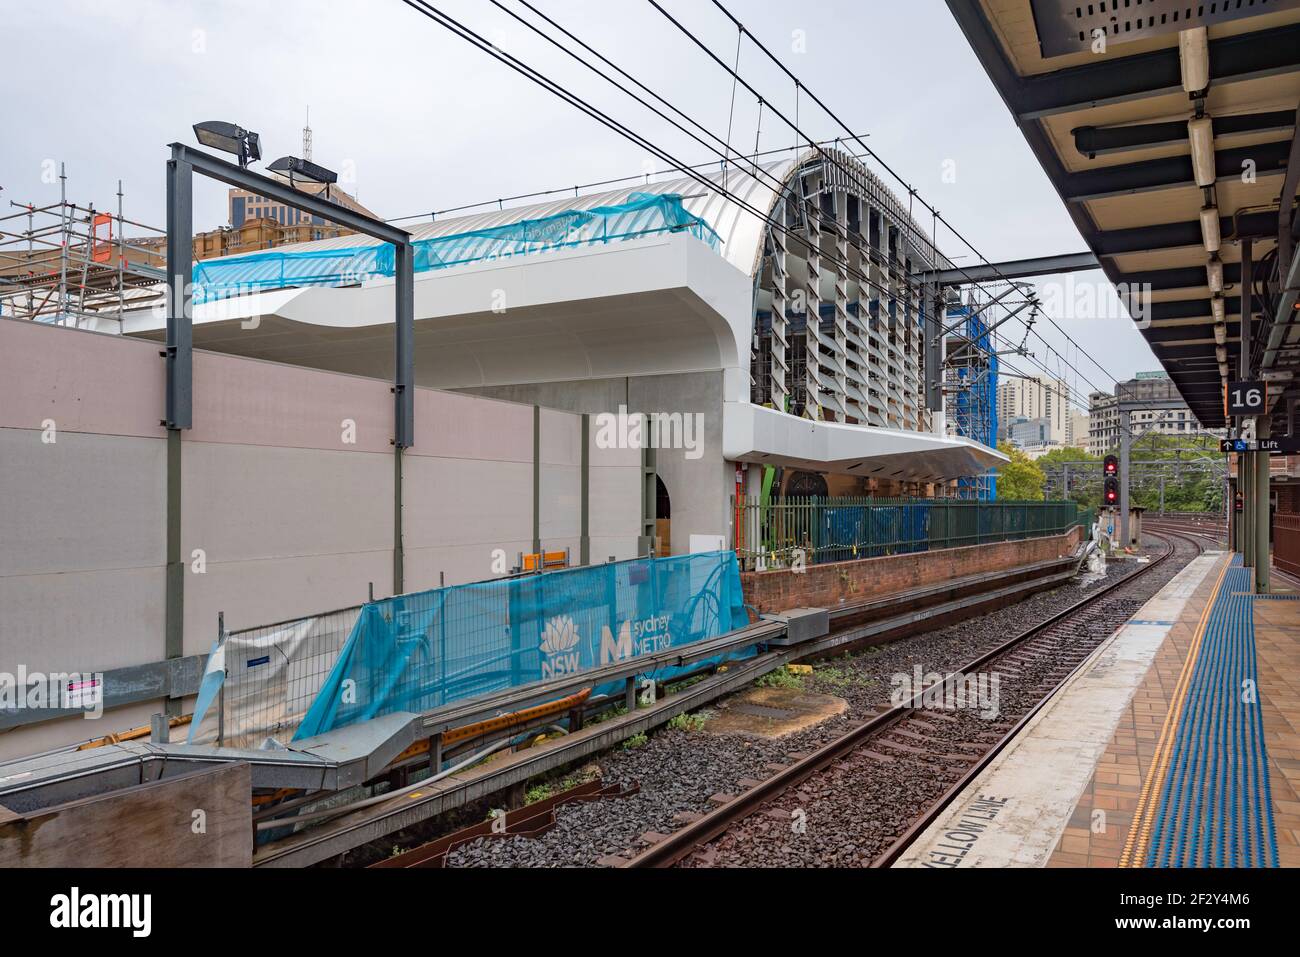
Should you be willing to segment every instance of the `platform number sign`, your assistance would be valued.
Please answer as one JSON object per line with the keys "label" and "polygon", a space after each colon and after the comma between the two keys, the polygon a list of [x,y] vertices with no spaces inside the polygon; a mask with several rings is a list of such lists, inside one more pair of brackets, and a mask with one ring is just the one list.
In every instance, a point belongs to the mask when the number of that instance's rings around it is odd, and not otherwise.
{"label": "platform number sign", "polygon": [[1226,414],[1230,416],[1257,416],[1265,413],[1267,404],[1267,390],[1266,383],[1262,381],[1234,381],[1227,384],[1226,407]]}

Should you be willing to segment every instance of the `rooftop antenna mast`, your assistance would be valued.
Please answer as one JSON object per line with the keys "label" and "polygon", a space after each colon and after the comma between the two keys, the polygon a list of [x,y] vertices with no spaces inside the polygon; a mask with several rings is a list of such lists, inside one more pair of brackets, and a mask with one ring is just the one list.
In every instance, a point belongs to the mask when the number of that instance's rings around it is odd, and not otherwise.
{"label": "rooftop antenna mast", "polygon": [[302,158],[310,161],[312,158],[312,130],[310,126],[309,111],[309,105],[307,111],[306,122],[302,131]]}

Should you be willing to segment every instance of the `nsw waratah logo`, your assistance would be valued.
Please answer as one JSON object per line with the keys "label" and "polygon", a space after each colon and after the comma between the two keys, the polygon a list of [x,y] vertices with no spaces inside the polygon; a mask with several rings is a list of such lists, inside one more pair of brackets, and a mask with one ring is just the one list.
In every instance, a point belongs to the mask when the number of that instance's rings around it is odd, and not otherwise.
{"label": "nsw waratah logo", "polygon": [[549,620],[544,629],[540,649],[545,657],[542,662],[542,674],[544,678],[573,673],[581,669],[580,654],[576,651],[580,638],[576,624],[570,616],[558,616]]}

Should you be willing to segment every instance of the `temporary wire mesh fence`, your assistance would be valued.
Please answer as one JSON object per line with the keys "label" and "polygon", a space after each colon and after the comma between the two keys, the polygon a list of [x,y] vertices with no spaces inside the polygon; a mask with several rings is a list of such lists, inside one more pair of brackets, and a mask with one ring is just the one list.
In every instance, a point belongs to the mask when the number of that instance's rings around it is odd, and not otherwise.
{"label": "temporary wire mesh fence", "polygon": [[[687,232],[716,249],[721,240],[703,219],[688,212],[678,194],[633,193],[625,204],[565,211],[556,215],[414,241],[414,270],[420,272],[476,262],[632,239],[652,235]],[[271,289],[307,286],[344,286],[395,275],[395,249],[390,243],[304,251],[275,251],[195,263],[193,276],[195,304]]]}
{"label": "temporary wire mesh fence", "polygon": [[[672,647],[719,636],[747,625],[735,553],[727,551],[573,568],[535,576],[443,588],[367,604],[325,685],[294,736],[299,739],[397,711],[420,713],[460,700],[553,677],[568,675]],[[594,695],[617,693],[622,685],[594,688]],[[662,680],[673,677],[679,669],[667,668],[653,676]]]}
{"label": "temporary wire mesh fence", "polygon": [[1091,515],[1072,501],[1022,502],[855,497],[809,497],[764,504],[757,497],[733,498],[739,559],[747,570],[809,565],[1030,538],[1063,533],[1074,525],[1091,526]]}
{"label": "temporary wire mesh fence", "polygon": [[361,605],[308,617],[231,632],[212,649],[191,728],[190,743],[220,744],[227,747],[257,749],[270,744],[269,738],[282,745],[291,739],[335,665],[363,610]]}
{"label": "temporary wire mesh fence", "polygon": [[[396,711],[423,712],[463,699],[573,673],[725,634],[748,625],[735,552],[726,551],[588,566],[454,586],[388,598],[316,616],[231,633],[213,649],[195,710],[190,742],[242,748],[272,747]],[[674,677],[681,669],[665,668],[647,675],[660,681]],[[622,685],[594,688],[594,695],[619,693]]]}

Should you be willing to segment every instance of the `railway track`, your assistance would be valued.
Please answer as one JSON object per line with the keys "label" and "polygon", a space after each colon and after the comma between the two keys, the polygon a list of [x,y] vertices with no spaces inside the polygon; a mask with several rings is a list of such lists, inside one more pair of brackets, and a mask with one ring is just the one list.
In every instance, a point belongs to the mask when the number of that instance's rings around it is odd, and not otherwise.
{"label": "railway track", "polygon": [[627,861],[627,867],[719,866],[887,866],[1007,744],[1081,664],[1145,599],[1150,578],[1162,579],[1179,554],[1188,560],[1207,549],[1199,533],[1168,528],[1150,534],[1166,543],[1163,552],[1142,569],[1106,586],[975,658],[956,672],[925,681],[841,736],[790,764],[670,834],[650,836],[654,843]]}
{"label": "railway track", "polygon": [[1155,517],[1144,520],[1144,527],[1154,534],[1165,532],[1190,536],[1212,544],[1218,548],[1226,548],[1227,536],[1227,527],[1222,521],[1211,519],[1204,520],[1188,518],[1167,518]]}

